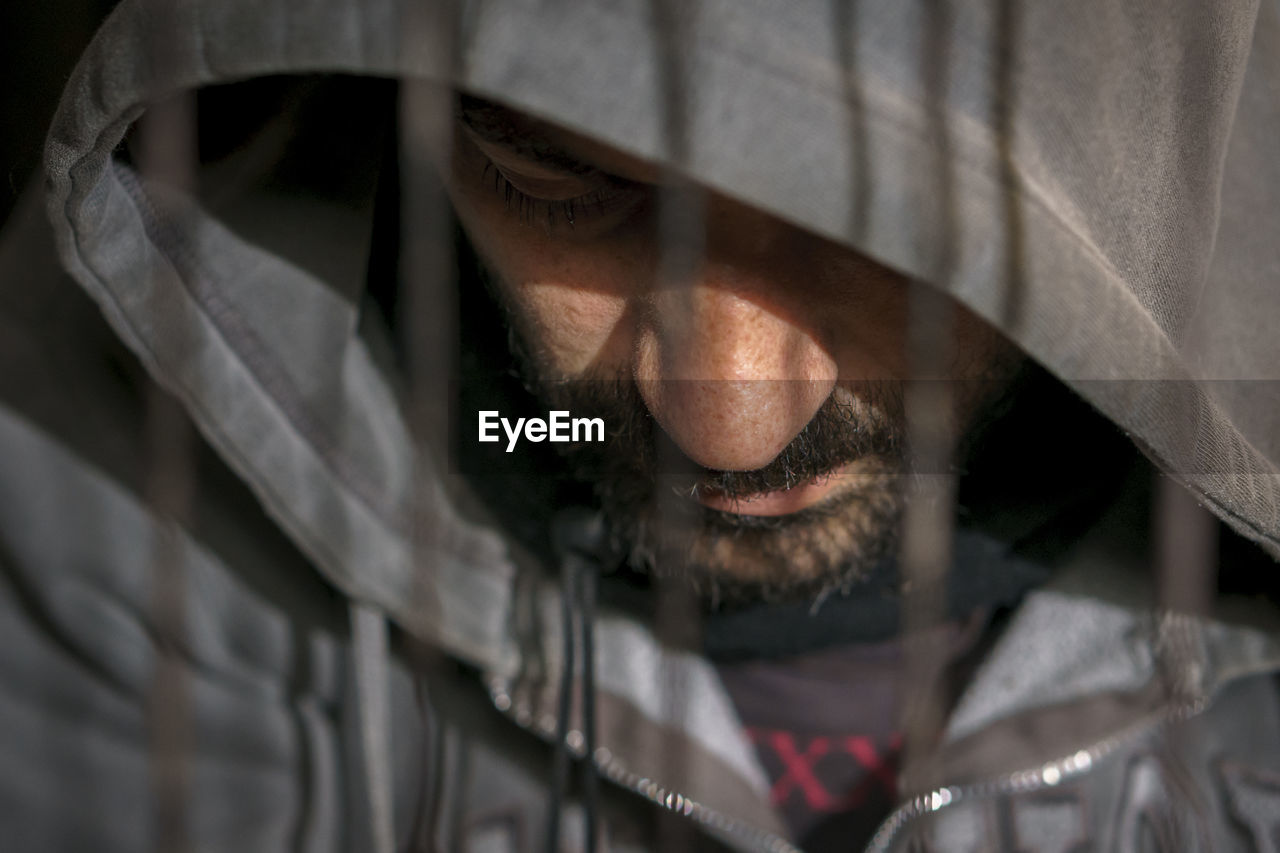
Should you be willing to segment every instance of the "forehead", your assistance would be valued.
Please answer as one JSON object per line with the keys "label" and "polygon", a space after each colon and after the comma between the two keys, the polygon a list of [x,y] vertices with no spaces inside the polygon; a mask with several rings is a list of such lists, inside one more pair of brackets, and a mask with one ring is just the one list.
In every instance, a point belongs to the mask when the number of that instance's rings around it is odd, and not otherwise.
{"label": "forehead", "polygon": [[543,165],[578,174],[597,170],[633,181],[656,184],[662,182],[664,170],[661,166],[625,153],[615,148],[559,126],[493,102],[467,95],[460,95],[457,103],[456,116],[469,131],[485,143],[503,147],[512,153]]}

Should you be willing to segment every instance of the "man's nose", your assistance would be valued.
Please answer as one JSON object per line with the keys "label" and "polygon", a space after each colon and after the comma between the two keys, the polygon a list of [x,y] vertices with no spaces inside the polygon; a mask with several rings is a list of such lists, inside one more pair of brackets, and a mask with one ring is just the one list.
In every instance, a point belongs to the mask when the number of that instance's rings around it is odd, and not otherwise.
{"label": "man's nose", "polygon": [[811,259],[796,255],[796,241],[787,238],[787,225],[736,209],[730,214],[710,208],[706,258],[693,280],[660,287],[650,294],[648,320],[638,339],[635,364],[637,385],[652,415],[686,455],[700,465],[717,470],[753,470],[769,464],[809,422],[833,390],[838,366],[820,340],[818,311],[810,290],[799,281]]}

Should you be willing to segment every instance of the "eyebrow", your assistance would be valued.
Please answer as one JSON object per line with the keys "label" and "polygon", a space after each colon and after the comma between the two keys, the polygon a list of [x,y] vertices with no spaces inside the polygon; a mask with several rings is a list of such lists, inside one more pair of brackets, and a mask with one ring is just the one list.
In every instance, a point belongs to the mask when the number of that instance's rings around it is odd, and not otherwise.
{"label": "eyebrow", "polygon": [[471,131],[486,142],[503,147],[522,158],[576,175],[583,175],[601,172],[597,167],[569,153],[535,132],[519,126],[513,111],[473,96],[459,95],[456,101],[455,116]]}

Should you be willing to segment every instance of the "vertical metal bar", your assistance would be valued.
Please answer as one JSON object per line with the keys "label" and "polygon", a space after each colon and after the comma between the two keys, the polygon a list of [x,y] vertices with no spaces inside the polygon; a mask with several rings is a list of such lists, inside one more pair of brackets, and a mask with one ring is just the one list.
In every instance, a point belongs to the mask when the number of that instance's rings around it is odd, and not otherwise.
{"label": "vertical metal bar", "polygon": [[[456,60],[457,4],[449,2],[414,5],[404,27],[404,48],[429,62],[425,78],[401,80],[399,101],[400,259],[400,297],[397,321],[406,350],[408,428],[414,443],[416,463],[422,470],[414,477],[415,488],[410,508],[413,572],[428,574],[434,570],[432,553],[446,541],[449,524],[445,495],[435,490],[448,470],[450,418],[455,406],[454,387],[459,341],[456,263],[450,202],[438,168],[448,169],[452,150],[453,77]],[[438,610],[439,602],[427,602],[425,607]]]}
{"label": "vertical metal bar", "polygon": [[[1206,662],[1203,657],[1198,620],[1210,616],[1216,586],[1218,525],[1215,517],[1174,477],[1158,474],[1153,499],[1152,534],[1156,567],[1156,600],[1155,649],[1158,668],[1171,701],[1195,708],[1204,700],[1204,674]],[[1195,730],[1177,726],[1162,728],[1160,735],[1170,760],[1159,764],[1164,785],[1177,786],[1185,769],[1178,764],[1178,757],[1192,752]]]}
{"label": "vertical metal bar", "polygon": [[866,111],[859,79],[859,62],[857,41],[859,4],[856,0],[832,0],[831,5],[833,27],[836,39],[837,58],[841,69],[841,86],[846,115],[846,130],[849,142],[850,171],[852,190],[845,230],[846,237],[857,244],[864,236],[868,223],[871,183],[870,151],[867,144]]}
{"label": "vertical metal bar", "polygon": [[[659,253],[654,288],[691,288],[699,272],[705,249],[705,201],[703,191],[680,175],[690,158],[688,129],[690,98],[686,43],[690,37],[687,5],[677,0],[653,0],[652,11],[658,49],[657,66],[660,87],[665,161],[672,165],[665,172],[659,196],[657,237]],[[679,582],[659,581],[655,631],[665,648],[686,648],[701,641],[701,614],[693,591]],[[693,847],[693,829],[688,821],[664,809],[657,811],[657,849],[679,851]],[[662,778],[684,779],[687,756],[672,744],[662,755]],[[670,490],[659,488],[656,492],[658,529],[669,529],[668,520],[682,512]],[[658,477],[687,463],[661,442],[655,453]],[[672,672],[668,677],[666,694],[672,707],[688,703],[687,691]],[[685,560],[685,554],[670,553],[670,547],[659,550],[656,560]],[[678,708],[664,709],[670,719],[679,719]],[[683,381],[665,378],[659,381]]]}
{"label": "vertical metal bar", "polygon": [[[155,384],[150,384],[146,398],[145,440],[148,452],[144,486],[147,503],[158,526],[151,557],[151,607],[157,640],[156,667],[147,698],[146,715],[149,739],[155,849],[169,853],[190,849],[187,805],[192,713],[185,662],[180,650],[185,643],[187,585],[176,531],[185,527],[190,518],[195,488],[195,437],[181,405]],[[185,94],[152,106],[139,123],[140,167],[145,178],[186,192],[194,189],[197,158],[194,95]],[[154,44],[155,60],[162,69],[174,65],[165,44]]]}
{"label": "vertical metal bar", "polygon": [[1157,606],[1163,611],[1205,618],[1210,615],[1215,592],[1217,568],[1217,522],[1213,515],[1198,503],[1194,495],[1172,477],[1159,475],[1157,481],[1154,503],[1154,530],[1157,578]]}
{"label": "vertical metal bar", "polygon": [[954,390],[945,378],[951,362],[952,303],[940,290],[952,274],[956,253],[956,215],[951,145],[945,105],[950,54],[951,12],[947,2],[930,2],[927,6],[922,72],[932,147],[931,168],[938,206],[932,215],[940,225],[932,245],[921,246],[922,257],[933,259],[929,281],[911,284],[908,338],[909,378],[904,396],[908,450],[916,473],[904,514],[900,561],[904,588],[903,610],[906,674],[902,711],[903,767],[908,786],[931,776],[932,757],[943,727],[946,701],[942,680],[945,652],[936,629],[946,618],[946,585],[951,559],[955,490],[951,461],[955,446],[953,415]]}
{"label": "vertical metal bar", "polygon": [[[402,26],[401,52],[421,58],[423,77],[401,79],[398,105],[399,255],[399,311],[396,319],[405,348],[407,381],[406,412],[417,465],[409,511],[412,571],[430,577],[437,549],[447,544],[448,526],[446,496],[434,490],[449,470],[451,415],[455,410],[454,382],[459,341],[457,274],[451,207],[440,170],[448,170],[452,154],[453,81],[459,61],[459,4],[454,0],[409,5]],[[420,706],[425,715],[434,707],[436,728],[447,727],[432,699],[430,688],[433,673],[441,672],[444,662],[438,649],[413,642],[409,646],[417,674]],[[455,764],[436,756],[432,766],[442,775],[430,781],[435,796],[429,815],[442,819],[446,812],[440,806],[458,780],[449,777]],[[422,835],[427,846],[439,844],[440,826],[426,826]],[[442,605],[434,599],[422,602],[428,620]],[[436,585],[426,580],[421,588],[434,591]],[[449,741],[437,738],[441,748]]]}
{"label": "vertical metal bar", "polygon": [[[451,210],[444,183],[436,167],[447,168],[452,152],[453,77],[456,60],[457,6],[453,1],[413,5],[410,20],[405,22],[405,51],[421,57],[430,65],[424,71],[427,79],[403,79],[399,103],[401,204],[400,261],[401,287],[400,318],[406,346],[409,427],[425,463],[435,462],[441,476],[448,468],[443,455],[448,452],[449,420],[454,407],[452,378],[456,372],[458,337],[456,269]],[[438,496],[420,491],[413,507],[415,533],[426,547],[439,542],[444,531]],[[415,564],[415,570],[430,571],[431,567]],[[436,479],[415,478],[415,482],[430,483]]]}
{"label": "vertical metal bar", "polygon": [[[1153,538],[1156,575],[1156,647],[1157,659],[1168,690],[1176,702],[1199,703],[1204,699],[1203,675],[1206,662],[1201,651],[1199,620],[1210,617],[1216,588],[1218,521],[1174,476],[1158,475],[1153,500]],[[1174,727],[1164,733],[1174,741],[1171,755],[1182,753],[1176,740],[1189,736],[1184,730]]]}
{"label": "vertical metal bar", "polygon": [[189,781],[187,757],[191,746],[192,712],[189,681],[182,647],[185,643],[187,584],[176,532],[186,526],[194,489],[193,435],[179,404],[154,385],[148,395],[146,430],[150,451],[147,478],[147,501],[158,524],[151,555],[151,608],[155,627],[156,645],[155,669],[149,689],[146,708],[150,753],[150,771],[154,813],[156,850],[181,852],[190,849],[187,807]]}
{"label": "vertical metal bar", "polygon": [[1014,0],[997,0],[994,26],[992,98],[993,116],[999,163],[1001,191],[1001,221],[1004,250],[1002,325],[1006,330],[1020,324],[1023,307],[1023,273],[1025,265],[1025,231],[1014,163],[1014,118],[1016,103],[1015,70],[1016,58],[1015,53],[1020,31],[1019,4]]}

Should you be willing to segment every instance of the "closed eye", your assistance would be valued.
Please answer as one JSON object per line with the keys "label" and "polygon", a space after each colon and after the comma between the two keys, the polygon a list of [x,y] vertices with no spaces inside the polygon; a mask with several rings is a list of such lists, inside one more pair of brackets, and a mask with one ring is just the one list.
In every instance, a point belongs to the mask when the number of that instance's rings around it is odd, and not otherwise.
{"label": "closed eye", "polygon": [[576,228],[581,222],[602,220],[633,211],[645,194],[643,187],[603,175],[596,181],[584,181],[578,178],[561,182],[533,178],[503,169],[490,160],[483,168],[482,177],[502,198],[507,208],[528,224],[541,224],[551,229],[558,227]]}
{"label": "closed eye", "polygon": [[634,213],[652,193],[649,185],[620,178],[583,163],[571,161],[559,154],[552,162],[518,153],[507,146],[481,137],[464,122],[465,137],[482,157],[480,180],[502,199],[507,209],[524,223],[543,227],[549,231],[578,228],[589,225],[594,234],[622,223]]}

